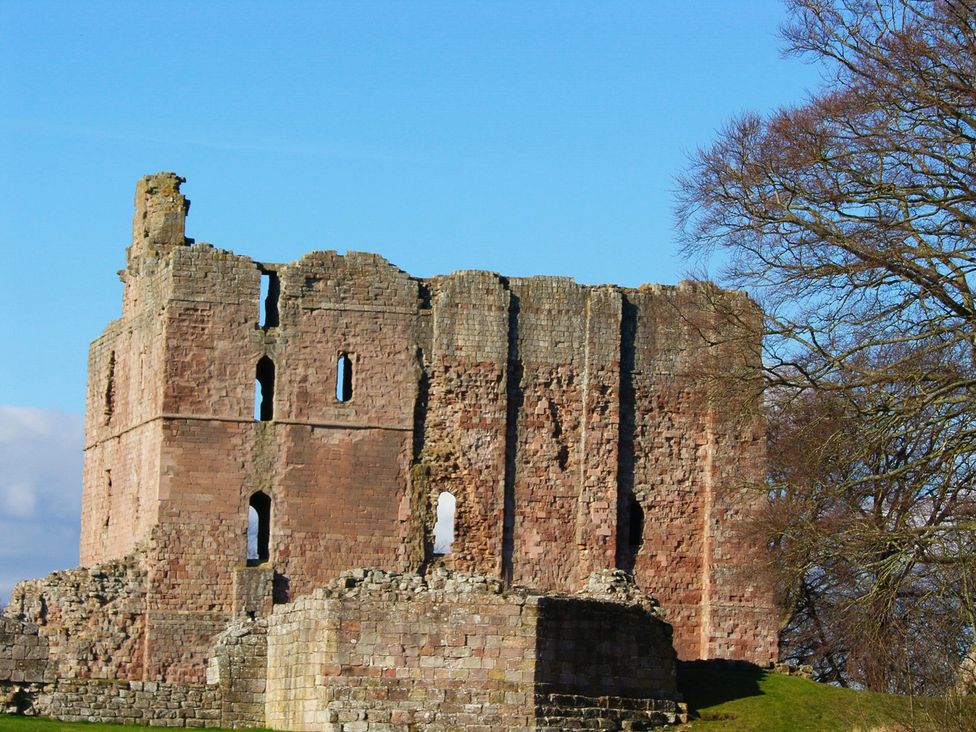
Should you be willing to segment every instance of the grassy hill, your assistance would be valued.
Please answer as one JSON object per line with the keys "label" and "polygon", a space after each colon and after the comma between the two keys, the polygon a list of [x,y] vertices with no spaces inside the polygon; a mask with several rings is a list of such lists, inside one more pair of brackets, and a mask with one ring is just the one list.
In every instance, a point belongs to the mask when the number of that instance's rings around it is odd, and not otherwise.
{"label": "grassy hill", "polygon": [[751,669],[684,667],[679,671],[679,684],[692,713],[693,720],[679,729],[695,732],[818,732],[822,731],[899,732],[976,732],[976,700],[970,698],[965,700],[917,699],[843,689],[803,679]]}

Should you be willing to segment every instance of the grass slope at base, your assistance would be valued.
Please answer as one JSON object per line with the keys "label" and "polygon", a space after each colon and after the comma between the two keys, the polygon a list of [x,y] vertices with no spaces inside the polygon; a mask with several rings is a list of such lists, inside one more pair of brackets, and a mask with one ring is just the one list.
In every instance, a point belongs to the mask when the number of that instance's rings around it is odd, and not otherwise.
{"label": "grass slope at base", "polygon": [[688,704],[693,721],[672,729],[693,732],[802,732],[843,731],[876,732],[976,732],[976,698],[922,699],[872,693],[840,688],[800,678],[765,672],[759,669],[685,668],[679,670],[679,687]]}
{"label": "grass slope at base", "polygon": [[[113,732],[157,732],[170,728],[156,726],[152,727],[82,722],[66,722],[37,717],[30,717],[0,714],[0,732],[95,732],[102,730]],[[188,728],[209,732],[240,732],[240,730],[223,730],[215,728]],[[254,729],[247,732],[271,732],[270,730]]]}

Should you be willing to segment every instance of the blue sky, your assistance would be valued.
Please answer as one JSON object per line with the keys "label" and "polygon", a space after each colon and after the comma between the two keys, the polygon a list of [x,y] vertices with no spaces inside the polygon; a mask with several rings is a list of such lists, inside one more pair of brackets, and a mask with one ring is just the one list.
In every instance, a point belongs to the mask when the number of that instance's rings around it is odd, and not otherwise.
{"label": "blue sky", "polygon": [[[782,4],[773,0],[598,2],[57,2],[0,0],[0,241],[7,354],[0,362],[0,404],[18,408],[0,410],[0,528],[0,599],[11,578],[48,570],[37,562],[24,564],[18,532],[33,522],[52,522],[46,502],[61,495],[64,530],[53,565],[77,562],[77,514],[87,345],[121,309],[118,276],[129,237],[135,180],[145,173],[170,169],[188,178],[183,191],[192,199],[187,234],[265,261],[289,261],[312,249],[375,250],[415,276],[482,267],[512,275],[561,274],[589,283],[678,282],[688,269],[676,253],[672,218],[674,178],[696,147],[706,145],[732,115],[801,101],[819,82],[816,69],[779,56],[778,26],[785,18]],[[38,466],[57,463],[60,478]]]}

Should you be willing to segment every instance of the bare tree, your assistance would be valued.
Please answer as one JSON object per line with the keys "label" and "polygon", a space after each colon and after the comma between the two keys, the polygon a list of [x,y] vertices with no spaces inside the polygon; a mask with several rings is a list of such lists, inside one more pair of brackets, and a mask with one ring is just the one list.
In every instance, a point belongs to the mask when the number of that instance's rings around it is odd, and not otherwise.
{"label": "bare tree", "polygon": [[750,291],[765,311],[764,359],[770,409],[769,540],[774,544],[784,605],[783,654],[813,659],[822,678],[884,690],[931,692],[947,686],[972,639],[976,618],[976,310],[976,14],[971,0],[789,0],[792,22],[783,30],[791,52],[822,65],[825,89],[800,106],[733,119],[710,148],[699,151],[681,182],[678,215],[688,254],[703,258],[723,254],[721,284]]}

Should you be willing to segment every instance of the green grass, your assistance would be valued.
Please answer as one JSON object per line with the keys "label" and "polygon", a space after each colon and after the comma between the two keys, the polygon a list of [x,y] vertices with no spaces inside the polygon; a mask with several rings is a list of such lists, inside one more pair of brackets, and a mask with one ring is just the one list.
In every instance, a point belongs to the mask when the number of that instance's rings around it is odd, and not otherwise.
{"label": "green grass", "polygon": [[105,725],[79,722],[79,723],[62,722],[34,717],[25,717],[10,715],[0,715],[0,731],[5,732],[94,732],[100,728],[109,728],[115,732],[141,732],[147,728],[125,725]]}
{"label": "green grass", "polygon": [[[35,717],[28,717],[0,714],[0,732],[97,732],[101,730],[108,732],[146,732],[150,730],[154,732],[162,732],[172,728],[108,724],[102,724],[82,722],[65,722]],[[204,731],[201,727],[201,732],[234,732],[209,728]],[[266,730],[252,730],[249,732],[270,732]]]}
{"label": "green grass", "polygon": [[799,678],[754,670],[699,668],[682,668],[679,674],[679,685],[689,705],[692,721],[681,729],[693,732],[770,732],[872,731],[900,732],[906,730],[934,732],[976,730],[976,699],[967,699],[963,710],[955,703],[931,699],[912,701],[908,698],[843,689]]}

